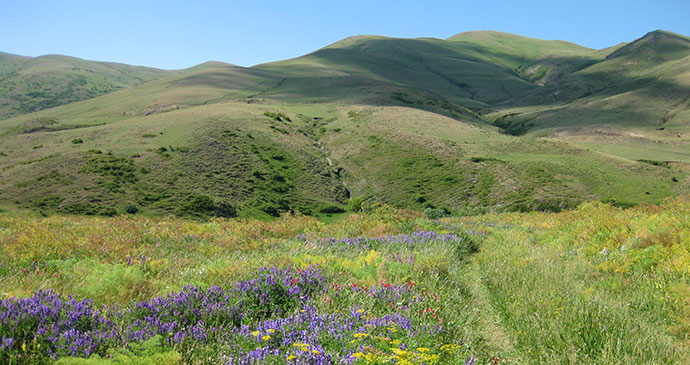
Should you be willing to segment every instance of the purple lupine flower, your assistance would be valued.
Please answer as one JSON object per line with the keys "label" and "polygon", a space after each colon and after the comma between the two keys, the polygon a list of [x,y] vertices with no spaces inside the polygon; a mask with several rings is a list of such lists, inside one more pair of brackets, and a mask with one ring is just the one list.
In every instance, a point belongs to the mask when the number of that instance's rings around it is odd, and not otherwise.
{"label": "purple lupine flower", "polygon": [[[106,350],[145,341],[160,334],[161,345],[173,347],[210,343],[222,344],[226,350],[222,360],[229,363],[281,362],[289,358],[294,363],[317,364],[353,362],[351,350],[337,344],[349,343],[355,333],[385,334],[389,326],[393,325],[411,340],[425,336],[434,336],[444,329],[439,325],[424,325],[400,312],[376,316],[360,308],[352,308],[344,313],[320,313],[310,303],[315,294],[327,292],[325,279],[317,268],[312,267],[302,270],[291,268],[283,269],[275,268],[262,268],[253,278],[238,282],[231,290],[213,286],[205,290],[194,286],[186,286],[179,292],[131,304],[121,309],[117,306],[96,308],[92,301],[64,298],[51,291],[39,291],[30,298],[0,300],[0,330],[3,336],[0,340],[0,362],[6,359],[4,353],[19,353],[21,344],[35,341],[45,345],[40,348],[44,355],[54,359],[63,356],[89,357],[93,354],[105,355]],[[369,296],[384,306],[403,300],[409,305],[414,305],[413,288],[402,285],[385,285],[368,288],[352,287],[352,292]],[[388,236],[387,241],[422,240],[413,236]],[[420,233],[420,237],[436,237],[432,234]],[[353,243],[363,243],[366,239],[352,239]],[[271,310],[256,315],[267,307]]]}

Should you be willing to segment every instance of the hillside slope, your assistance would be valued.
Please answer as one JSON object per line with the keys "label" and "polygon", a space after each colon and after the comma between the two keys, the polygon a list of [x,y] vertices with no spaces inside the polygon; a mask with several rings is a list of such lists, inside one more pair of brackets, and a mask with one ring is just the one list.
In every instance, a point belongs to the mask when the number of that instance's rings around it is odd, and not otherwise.
{"label": "hillside slope", "polygon": [[[449,115],[469,117],[475,112],[481,111],[492,105],[518,97],[539,88],[538,82],[544,77],[529,72],[530,67],[538,60],[565,63],[564,59],[573,59],[574,68],[582,68],[581,63],[593,63],[587,56],[593,54],[593,50],[563,42],[543,41],[495,32],[478,32],[472,36],[461,34],[446,40],[424,38],[416,39],[398,39],[374,36],[363,36],[351,37],[304,56],[290,60],[255,66],[254,69],[267,70],[286,75],[284,83],[265,94],[281,99],[298,100],[327,101],[347,99],[369,103],[406,105],[444,112]],[[491,36],[492,42],[484,42],[478,35]],[[519,44],[515,47],[506,47],[505,44]]]}
{"label": "hillside slope", "polygon": [[[596,125],[607,125],[644,128],[676,128],[684,132],[690,125],[687,112],[690,98],[690,38],[664,31],[654,31],[630,43],[616,49],[604,58],[586,67],[563,76],[558,82],[549,84],[520,98],[510,101],[510,106],[516,109],[503,108],[503,114],[513,114],[510,121],[529,124],[528,129],[545,129],[549,130]],[[551,101],[550,105],[544,102]]]}
{"label": "hillside slope", "polygon": [[220,63],[209,63],[172,75],[90,99],[0,121],[0,206],[50,212],[109,214],[140,210],[153,214],[270,216],[287,210],[311,213],[337,211],[351,197],[416,209],[432,206],[456,210],[560,210],[594,198],[622,205],[659,201],[666,197],[690,192],[690,124],[687,38],[667,32],[653,32],[633,42],[597,51],[560,41],[544,41],[497,32],[469,32],[446,39],[398,39],[374,36],[351,37],[299,58],[246,68]]}
{"label": "hillside slope", "polygon": [[98,96],[136,84],[176,73],[175,72],[145,67],[131,66],[117,63],[89,61],[60,55],[47,55],[34,58],[14,55],[0,52],[0,119],[53,107]]}

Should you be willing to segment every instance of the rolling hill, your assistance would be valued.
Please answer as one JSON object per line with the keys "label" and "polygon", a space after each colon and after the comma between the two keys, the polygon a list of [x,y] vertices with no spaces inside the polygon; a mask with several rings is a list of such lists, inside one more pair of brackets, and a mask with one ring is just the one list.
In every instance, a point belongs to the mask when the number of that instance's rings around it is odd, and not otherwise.
{"label": "rolling hill", "polygon": [[309,214],[339,211],[351,197],[416,209],[433,206],[456,210],[561,210],[587,200],[605,200],[620,205],[657,202],[666,197],[690,192],[690,41],[684,36],[662,31],[651,32],[637,40],[598,51],[561,41],[546,41],[497,32],[464,32],[447,39],[400,39],[375,36],[353,36],[298,58],[248,68],[213,62],[96,97],[0,121],[0,204],[10,209],[31,209],[46,213],[105,214],[140,211],[153,214],[269,216],[296,210]]}
{"label": "rolling hill", "polygon": [[153,68],[132,66],[116,63],[88,61],[76,58],[58,55],[47,55],[33,58],[0,52],[0,120],[19,115],[91,98],[147,81],[177,73]]}

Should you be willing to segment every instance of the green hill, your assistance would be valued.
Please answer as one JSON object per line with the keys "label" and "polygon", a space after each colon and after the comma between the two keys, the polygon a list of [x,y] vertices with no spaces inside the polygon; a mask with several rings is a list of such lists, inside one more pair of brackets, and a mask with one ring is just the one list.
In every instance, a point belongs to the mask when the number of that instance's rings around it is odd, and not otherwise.
{"label": "green hill", "polygon": [[174,72],[145,67],[139,67],[107,62],[96,62],[58,55],[47,55],[34,58],[14,55],[0,52],[0,119],[36,111],[91,98],[115,91],[135,84],[173,74]]}
{"label": "green hill", "polygon": [[309,214],[338,211],[352,197],[417,209],[432,206],[464,211],[497,210],[561,210],[585,200],[606,200],[622,205],[659,201],[665,197],[690,192],[690,107],[688,38],[659,30],[634,41],[598,51],[561,41],[546,41],[497,32],[467,32],[446,39],[399,39],[374,36],[351,37],[298,58],[248,68],[213,62],[101,96],[0,121],[0,204],[9,208],[85,214],[114,214],[128,211],[199,216],[228,215],[265,216],[295,209]]}

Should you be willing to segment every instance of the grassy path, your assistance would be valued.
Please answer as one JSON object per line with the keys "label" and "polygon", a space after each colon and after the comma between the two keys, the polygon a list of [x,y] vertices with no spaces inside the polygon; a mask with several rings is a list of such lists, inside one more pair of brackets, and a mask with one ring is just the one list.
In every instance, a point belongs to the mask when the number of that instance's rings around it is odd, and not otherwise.
{"label": "grassy path", "polygon": [[525,362],[523,353],[515,347],[515,342],[512,336],[506,332],[503,326],[501,316],[493,306],[491,302],[491,296],[483,282],[483,275],[480,266],[475,263],[472,263],[463,269],[462,278],[463,285],[467,287],[472,307],[472,314],[476,319],[477,337],[484,340],[485,351],[502,362],[512,364],[519,364]]}
{"label": "grassy path", "polygon": [[690,363],[690,353],[685,343],[676,336],[671,335],[669,313],[674,309],[657,299],[663,296],[662,287],[652,284],[659,281],[658,273],[634,276],[635,285],[629,284],[625,291],[611,287],[618,279],[602,274],[590,257],[575,251],[563,254],[558,247],[542,243],[538,233],[517,226],[492,229],[481,249],[463,269],[462,280],[470,295],[473,310],[477,312],[477,327],[481,333],[475,337],[485,340],[485,350],[499,358],[501,363],[536,363],[675,364]]}

